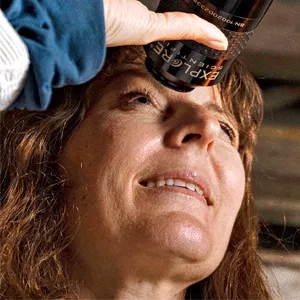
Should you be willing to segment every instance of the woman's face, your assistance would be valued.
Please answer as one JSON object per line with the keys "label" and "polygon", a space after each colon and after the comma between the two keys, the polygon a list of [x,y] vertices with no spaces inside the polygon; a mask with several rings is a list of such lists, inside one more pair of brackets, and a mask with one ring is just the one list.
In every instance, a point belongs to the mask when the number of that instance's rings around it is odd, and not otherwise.
{"label": "woman's face", "polygon": [[[122,64],[113,80],[105,86],[103,93],[78,129],[68,142],[60,157],[60,162],[67,171],[68,183],[64,194],[68,212],[68,233],[75,236],[69,247],[76,261],[85,271],[126,274],[131,273],[140,276],[179,278],[189,281],[198,281],[210,275],[216,268],[224,256],[235,220],[243,198],[245,185],[244,169],[237,149],[239,138],[234,119],[224,114],[218,88],[200,87],[189,93],[182,93],[171,90],[161,85],[148,74],[141,60],[134,63]],[[95,85],[92,89],[94,97],[98,97]],[[78,229],[74,235],[76,221]]]}

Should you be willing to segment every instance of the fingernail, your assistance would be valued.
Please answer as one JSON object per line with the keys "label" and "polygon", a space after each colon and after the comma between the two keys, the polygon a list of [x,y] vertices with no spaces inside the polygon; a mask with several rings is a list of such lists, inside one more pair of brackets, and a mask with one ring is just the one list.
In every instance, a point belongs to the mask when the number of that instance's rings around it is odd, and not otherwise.
{"label": "fingernail", "polygon": [[212,45],[210,46],[219,50],[226,50],[228,47],[228,41],[225,35],[216,27],[212,27],[209,31],[207,36],[210,44]]}
{"label": "fingernail", "polygon": [[227,41],[225,42],[218,41],[214,40],[212,40],[208,42],[210,47],[214,48],[218,50],[227,50],[228,46],[228,42]]}

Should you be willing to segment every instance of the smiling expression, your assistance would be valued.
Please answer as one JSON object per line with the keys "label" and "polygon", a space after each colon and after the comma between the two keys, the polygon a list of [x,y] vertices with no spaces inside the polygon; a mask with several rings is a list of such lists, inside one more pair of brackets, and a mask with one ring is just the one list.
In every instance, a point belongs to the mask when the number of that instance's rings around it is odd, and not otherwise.
{"label": "smiling expression", "polygon": [[[100,98],[88,113],[85,119],[70,139],[61,154],[60,161],[67,172],[68,182],[65,192],[65,198],[69,214],[69,231],[75,236],[69,248],[80,262],[92,269],[97,265],[99,269],[112,264],[118,265],[120,270],[130,270],[134,272],[148,272],[150,262],[152,275],[156,272],[162,274],[180,274],[180,269],[188,266],[187,277],[200,280],[211,274],[219,264],[225,253],[236,217],[242,202],[245,186],[244,170],[238,151],[239,136],[235,120],[223,112],[218,87],[199,87],[188,93],[179,93],[162,86],[148,74],[142,62],[138,62],[121,65],[114,78],[105,87]],[[78,229],[74,235],[72,227],[79,219]],[[97,87],[94,82],[93,95],[97,97]]]}

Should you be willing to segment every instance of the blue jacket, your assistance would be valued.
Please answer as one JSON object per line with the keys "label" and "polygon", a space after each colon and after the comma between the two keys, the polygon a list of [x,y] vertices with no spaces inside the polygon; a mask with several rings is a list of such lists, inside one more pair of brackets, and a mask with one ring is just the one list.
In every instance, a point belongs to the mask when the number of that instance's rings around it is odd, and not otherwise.
{"label": "blue jacket", "polygon": [[50,102],[52,93],[52,88],[59,88],[68,85],[74,85],[81,84],[90,80],[100,71],[105,59],[106,49],[104,11],[103,4],[103,0],[1,0],[1,8],[10,22],[17,31],[26,44],[30,53],[31,64],[27,80],[23,90],[17,99],[8,109],[17,108],[21,109],[26,108],[30,110],[45,110],[48,106]]}

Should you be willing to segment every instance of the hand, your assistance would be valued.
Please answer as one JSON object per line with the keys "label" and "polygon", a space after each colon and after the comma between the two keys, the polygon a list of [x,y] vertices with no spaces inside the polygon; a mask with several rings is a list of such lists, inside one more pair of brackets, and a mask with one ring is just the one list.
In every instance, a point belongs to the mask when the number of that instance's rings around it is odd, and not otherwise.
{"label": "hand", "polygon": [[106,29],[107,47],[127,45],[144,45],[154,41],[163,40],[193,40],[219,50],[226,50],[228,43],[226,37],[217,27],[210,23],[193,14],[182,13],[178,12],[156,13],[148,10],[148,8],[140,2],[136,0],[104,0],[105,19]]}

